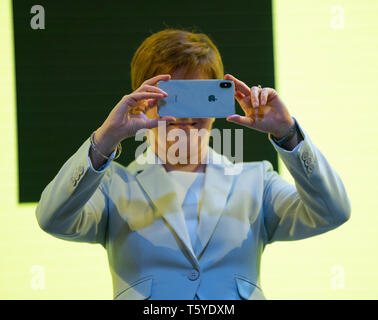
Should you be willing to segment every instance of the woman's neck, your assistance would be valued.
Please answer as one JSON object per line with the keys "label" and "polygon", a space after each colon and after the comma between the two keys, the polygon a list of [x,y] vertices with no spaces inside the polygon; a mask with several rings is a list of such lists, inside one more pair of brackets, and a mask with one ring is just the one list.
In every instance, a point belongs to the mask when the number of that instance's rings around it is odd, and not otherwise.
{"label": "woman's neck", "polygon": [[205,172],[206,170],[206,165],[205,163],[191,164],[178,164],[172,165],[174,164],[165,163],[163,165],[167,172],[175,170],[179,170],[189,172]]}

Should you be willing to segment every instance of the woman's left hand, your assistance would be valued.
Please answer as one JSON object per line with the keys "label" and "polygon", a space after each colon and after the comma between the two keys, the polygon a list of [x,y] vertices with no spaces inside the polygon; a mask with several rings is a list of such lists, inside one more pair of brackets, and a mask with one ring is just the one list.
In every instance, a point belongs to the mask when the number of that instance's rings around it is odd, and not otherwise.
{"label": "woman's left hand", "polygon": [[245,113],[245,116],[235,115],[228,116],[226,119],[231,122],[239,124],[262,132],[269,133],[278,140],[283,137],[289,132],[291,127],[294,125],[294,121],[286,107],[274,89],[270,88],[261,88],[257,86],[248,87],[245,83],[239,80],[230,74],[226,74],[224,79],[233,81],[235,88],[235,97]]}

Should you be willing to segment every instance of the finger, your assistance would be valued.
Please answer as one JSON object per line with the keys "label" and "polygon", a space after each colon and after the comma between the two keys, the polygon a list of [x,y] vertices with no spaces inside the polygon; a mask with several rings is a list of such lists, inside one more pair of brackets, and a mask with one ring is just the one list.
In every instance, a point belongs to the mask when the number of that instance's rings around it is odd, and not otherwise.
{"label": "finger", "polygon": [[166,92],[159,88],[151,85],[146,84],[142,86],[136,91],[141,92],[152,92],[161,93],[166,96],[168,96],[168,94]]}
{"label": "finger", "polygon": [[158,106],[158,99],[148,99],[146,103],[144,112],[146,112],[151,109],[159,107]]}
{"label": "finger", "polygon": [[230,122],[231,122],[248,127],[250,127],[253,125],[254,121],[252,118],[247,117],[234,114],[234,115],[229,116],[225,119]]}
{"label": "finger", "polygon": [[136,105],[132,107],[130,107],[130,111],[134,111],[138,112],[139,111],[143,113],[146,113],[147,110],[151,108],[150,105],[150,100],[149,100],[143,99],[145,100],[142,100]]}
{"label": "finger", "polygon": [[157,106],[157,99],[149,99],[148,98],[147,103],[146,112],[147,110]]}
{"label": "finger", "polygon": [[264,88],[261,90],[260,97],[260,105],[262,106],[266,105],[266,104],[268,100],[268,96],[270,91],[269,89],[271,88]]}
{"label": "finger", "polygon": [[236,99],[244,99],[245,97],[245,95],[241,92],[238,90],[236,90],[235,95]]}
{"label": "finger", "polygon": [[134,92],[128,96],[127,97],[127,104],[131,106],[134,106],[138,104],[140,100],[147,99],[155,98],[156,99],[163,98],[165,94],[153,92]]}
{"label": "finger", "polygon": [[[146,108],[149,109],[155,107],[157,107],[158,103],[159,98],[160,99],[163,99],[167,97],[168,95],[169,94],[164,94],[163,96],[158,98],[154,98],[146,100]],[[164,100],[162,100],[162,103],[164,103]]]}
{"label": "finger", "polygon": [[[147,99],[142,101],[144,102],[139,102],[136,107],[140,110],[144,113],[145,113],[149,110],[153,108],[156,108],[158,104],[158,99],[154,98],[155,99]],[[135,109],[136,108],[134,105],[133,109]]]}
{"label": "finger", "polygon": [[266,101],[265,101],[264,105],[273,99],[277,96],[278,96],[277,92],[272,88],[264,88],[264,90],[266,89],[267,93],[266,97]]}
{"label": "finger", "polygon": [[226,74],[224,77],[225,80],[231,80],[233,81],[235,85],[235,89],[238,90],[246,96],[250,94],[250,88],[243,82],[236,78],[230,74]]}
{"label": "finger", "polygon": [[142,113],[144,113],[144,108],[143,108],[139,106],[134,106],[132,107],[128,110],[128,112],[129,114],[134,115],[138,115]]}
{"label": "finger", "polygon": [[162,75],[158,75],[143,82],[143,84],[146,84],[154,86],[158,81],[166,81],[170,80],[171,76],[170,74],[164,74]]}
{"label": "finger", "polygon": [[157,107],[157,100],[155,99],[147,99],[149,100],[144,100],[141,102],[140,102],[135,106],[133,106],[129,108],[129,112],[132,114],[138,114],[142,113],[146,114],[148,110],[152,109]]}
{"label": "finger", "polygon": [[257,108],[260,104],[259,97],[261,89],[259,87],[255,86],[254,86],[252,87],[251,88],[251,102],[253,106],[253,107]]}
{"label": "finger", "polygon": [[246,116],[249,111],[248,103],[245,102],[244,97],[243,97],[236,95],[235,96],[235,97],[245,114],[246,114]]}

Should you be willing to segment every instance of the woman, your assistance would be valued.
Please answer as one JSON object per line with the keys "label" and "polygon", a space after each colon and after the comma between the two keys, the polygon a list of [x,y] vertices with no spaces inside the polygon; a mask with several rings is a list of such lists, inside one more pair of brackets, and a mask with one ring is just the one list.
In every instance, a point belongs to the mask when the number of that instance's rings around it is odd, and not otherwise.
{"label": "woman", "polygon": [[[250,87],[232,75],[223,75],[223,66],[219,52],[207,35],[172,29],[167,29],[151,35],[143,42],[134,55],[131,72],[133,92],[123,97],[104,122],[65,164],[43,192],[35,213],[42,230],[62,239],[102,244],[107,251],[113,283],[114,299],[264,299],[259,277],[261,256],[266,244],[277,241],[302,239],[328,231],[344,223],[350,217],[350,203],[342,182],[320,151],[313,145],[308,135],[288,110],[273,88]],[[245,116],[231,115],[227,120],[248,128],[266,132],[269,139],[296,182],[295,187],[283,180],[274,170],[268,161],[244,163],[240,172],[225,175],[225,168],[233,168],[234,164],[208,146],[208,135],[198,141],[189,137],[185,140],[189,150],[195,150],[197,161],[182,161],[175,163],[169,159],[161,162],[161,155],[167,155],[169,147],[176,142],[167,139],[169,132],[178,128],[187,132],[204,128],[209,133],[214,118],[190,119],[160,118],[157,113],[157,101],[168,95],[156,86],[158,81],[172,79],[229,79],[235,83],[235,97],[245,112]],[[139,129],[150,128],[150,137],[156,137],[144,153],[126,167],[111,160],[120,152],[120,142],[135,135]],[[157,134],[158,121],[166,125],[166,135]]]}

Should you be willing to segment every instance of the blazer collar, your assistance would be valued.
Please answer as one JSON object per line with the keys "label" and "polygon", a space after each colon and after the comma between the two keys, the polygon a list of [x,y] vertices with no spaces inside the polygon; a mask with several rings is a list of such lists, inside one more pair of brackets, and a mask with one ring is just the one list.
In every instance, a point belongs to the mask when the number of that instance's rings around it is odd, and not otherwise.
{"label": "blazer collar", "polygon": [[198,236],[193,248],[192,246],[185,221],[184,214],[178,200],[174,186],[171,181],[170,178],[160,160],[149,146],[145,153],[138,156],[135,161],[128,166],[131,171],[138,172],[136,178],[158,211],[158,216],[161,216],[170,227],[175,236],[180,242],[180,246],[194,264],[198,266],[198,261],[202,255],[215,230],[217,224],[221,216],[231,189],[234,176],[225,174],[225,169],[234,166],[226,157],[215,152],[212,148],[208,147],[208,152],[206,158],[206,169],[202,196],[199,206],[199,215]]}

